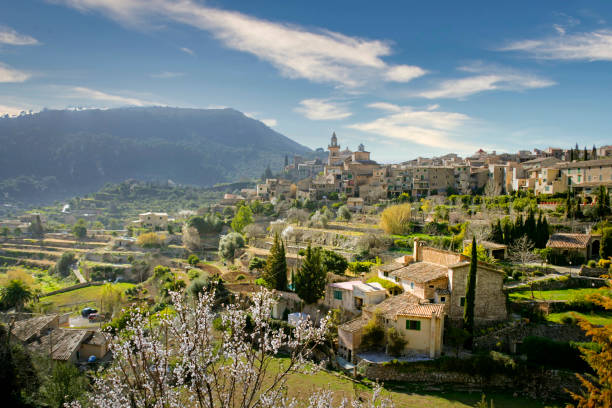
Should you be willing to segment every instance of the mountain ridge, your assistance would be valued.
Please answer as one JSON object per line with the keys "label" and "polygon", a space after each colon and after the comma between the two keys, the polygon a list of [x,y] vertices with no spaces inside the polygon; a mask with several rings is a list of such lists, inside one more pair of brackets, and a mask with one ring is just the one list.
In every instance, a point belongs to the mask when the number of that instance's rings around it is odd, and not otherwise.
{"label": "mountain ridge", "polygon": [[32,200],[42,201],[95,191],[107,182],[116,183],[130,178],[146,181],[173,181],[177,183],[207,187],[218,183],[258,178],[268,164],[272,169],[281,169],[285,155],[297,154],[309,157],[315,154],[312,150],[234,109],[205,109],[160,107],[72,110],[44,110],[38,113],[0,119],[0,163],[4,163],[0,175],[0,196],[6,201]]}

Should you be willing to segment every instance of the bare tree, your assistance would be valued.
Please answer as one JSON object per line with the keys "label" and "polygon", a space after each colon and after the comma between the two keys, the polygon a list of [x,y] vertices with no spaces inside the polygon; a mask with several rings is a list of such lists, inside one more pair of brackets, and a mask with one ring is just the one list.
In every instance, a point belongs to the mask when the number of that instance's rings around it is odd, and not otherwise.
{"label": "bare tree", "polygon": [[485,196],[490,197],[495,197],[500,195],[501,193],[501,186],[494,182],[493,178],[489,179],[485,186],[484,193]]}
{"label": "bare tree", "polygon": [[[529,263],[537,262],[539,259],[537,255],[533,253],[534,244],[525,234],[523,236],[515,240],[513,244],[509,248],[509,257],[512,262],[520,264],[523,268],[525,272],[530,270],[525,266]],[[529,273],[528,277],[530,282],[531,295],[534,299],[533,286],[534,273]]]}

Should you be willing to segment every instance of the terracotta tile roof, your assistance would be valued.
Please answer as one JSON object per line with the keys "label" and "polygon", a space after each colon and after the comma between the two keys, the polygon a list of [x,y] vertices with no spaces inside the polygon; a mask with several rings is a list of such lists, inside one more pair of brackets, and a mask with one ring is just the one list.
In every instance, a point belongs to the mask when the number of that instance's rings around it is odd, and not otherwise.
{"label": "terracotta tile roof", "polygon": [[405,293],[400,295],[390,297],[378,304],[374,305],[368,305],[363,308],[370,313],[380,312],[384,317],[394,319],[396,316],[398,310],[403,309],[406,305],[411,304],[419,304],[422,300],[416,296],[409,293]]}
{"label": "terracotta tile roof", "polygon": [[401,279],[408,279],[418,283],[425,283],[448,275],[448,267],[442,265],[429,262],[416,262],[391,273],[392,276],[396,276]]}
{"label": "terracotta tile roof", "polygon": [[612,165],[612,158],[604,158],[602,159],[592,160],[575,162],[569,163],[561,163],[556,166],[559,168],[584,168],[600,166]]}
{"label": "terracotta tile roof", "polygon": [[547,243],[546,247],[553,248],[586,248],[591,237],[591,234],[565,233],[556,233],[551,235]]}
{"label": "terracotta tile roof", "polygon": [[428,304],[408,304],[404,306],[404,307],[397,311],[397,316],[420,317],[429,317],[433,316],[440,317],[444,315],[444,304],[426,303]]}
{"label": "terracotta tile roof", "polygon": [[65,361],[69,360],[71,356],[90,335],[91,337],[91,331],[85,330],[56,329],[51,331],[28,345],[28,347],[35,350],[48,355],[50,350],[52,359],[57,360]]}
{"label": "terracotta tile roof", "polygon": [[44,315],[14,322],[12,334],[18,338],[21,342],[27,342],[38,336],[40,332],[48,326],[56,326],[51,323],[58,318],[58,315]]}
{"label": "terracotta tile roof", "polygon": [[392,262],[387,264],[386,264],[379,267],[379,271],[384,272],[391,272],[399,269],[403,267],[404,267],[404,265],[398,262]]}
{"label": "terracotta tile roof", "polygon": [[361,329],[366,323],[367,325],[368,319],[363,315],[362,315],[357,318],[343,324],[338,327],[340,331],[341,330],[348,332],[355,332]]}

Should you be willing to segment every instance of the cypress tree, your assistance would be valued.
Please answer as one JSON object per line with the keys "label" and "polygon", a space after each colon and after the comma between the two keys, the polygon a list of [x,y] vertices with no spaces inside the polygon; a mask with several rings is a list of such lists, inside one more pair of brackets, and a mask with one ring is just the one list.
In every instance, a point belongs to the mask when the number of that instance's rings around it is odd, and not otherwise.
{"label": "cypress tree", "polygon": [[269,256],[267,260],[266,267],[262,275],[263,278],[270,288],[283,291],[286,290],[287,284],[287,266],[284,245],[278,234],[275,234],[273,246],[271,247]]}
{"label": "cypress tree", "polygon": [[534,214],[532,210],[530,209],[526,220],[524,226],[524,234],[533,242],[537,242],[536,231],[536,223]]}
{"label": "cypress tree", "polygon": [[491,241],[498,243],[503,243],[504,241],[503,232],[500,219],[498,218],[496,223],[492,223]]}
{"label": "cypress tree", "polygon": [[588,159],[588,154],[586,146],[584,146],[583,159],[585,161],[589,160]]}
{"label": "cypress tree", "polygon": [[596,147],[597,146],[593,145],[591,153],[591,160],[596,160],[597,158],[597,152]]}
{"label": "cypress tree", "polygon": [[323,269],[321,261],[321,252],[319,248],[312,249],[309,244],[303,263],[295,277],[295,281],[294,286],[296,294],[307,304],[313,304],[324,295],[327,280],[325,271]]}
{"label": "cypress tree", "polygon": [[544,217],[542,223],[542,241],[543,243],[542,248],[545,248],[548,241],[550,235],[549,230],[549,229],[546,217]]}
{"label": "cypress tree", "polygon": [[466,292],[464,305],[463,324],[464,329],[473,337],[474,329],[474,320],[475,298],[476,287],[477,265],[477,246],[475,237],[473,237],[472,246],[472,250],[469,273],[468,273],[466,285]]}
{"label": "cypress tree", "polygon": [[546,243],[542,244],[544,237],[543,239],[542,220],[542,213],[540,212],[536,223],[535,234],[535,239],[533,240],[536,248],[543,248],[545,244]]}
{"label": "cypress tree", "polygon": [[525,233],[524,226],[523,218],[522,214],[519,214],[515,221],[513,231],[513,239],[517,239],[521,237]]}
{"label": "cypress tree", "polygon": [[504,244],[509,245],[512,240],[512,236],[513,230],[511,221],[507,218],[505,218],[503,226],[503,233],[504,237],[503,238],[503,242]]}

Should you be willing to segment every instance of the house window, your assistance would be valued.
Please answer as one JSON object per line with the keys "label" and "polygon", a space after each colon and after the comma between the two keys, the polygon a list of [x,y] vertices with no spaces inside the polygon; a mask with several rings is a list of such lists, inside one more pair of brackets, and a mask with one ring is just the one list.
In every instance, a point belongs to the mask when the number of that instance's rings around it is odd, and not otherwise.
{"label": "house window", "polygon": [[443,296],[441,297],[440,298],[440,302],[444,303],[445,301],[445,297]]}
{"label": "house window", "polygon": [[384,273],[383,271],[383,275],[386,277],[390,276],[389,275],[389,272],[385,271]]}
{"label": "house window", "polygon": [[415,289],[414,288],[414,282],[411,282],[410,285],[411,290]]}
{"label": "house window", "polygon": [[460,305],[462,308],[465,304],[465,297],[461,297],[460,300]]}
{"label": "house window", "polygon": [[342,300],[342,291],[338,290],[334,290],[333,292],[334,299],[341,300]]}
{"label": "house window", "polygon": [[420,330],[421,326],[421,322],[417,320],[407,320],[406,323],[406,329],[409,330]]}

